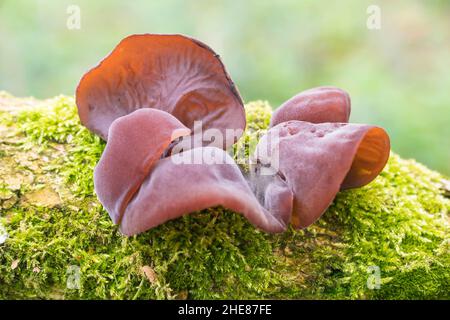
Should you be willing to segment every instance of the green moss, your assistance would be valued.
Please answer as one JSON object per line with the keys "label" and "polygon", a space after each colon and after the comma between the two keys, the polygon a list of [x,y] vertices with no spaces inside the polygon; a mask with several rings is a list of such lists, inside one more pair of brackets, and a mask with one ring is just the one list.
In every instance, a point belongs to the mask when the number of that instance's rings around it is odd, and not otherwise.
{"label": "green moss", "polygon": [[[305,230],[297,231],[291,230],[281,235],[269,235],[257,230],[238,214],[219,208],[206,210],[171,221],[140,235],[128,238],[121,235],[97,200],[93,192],[92,171],[104,147],[104,143],[80,125],[73,99],[68,97],[58,97],[43,103],[41,107],[15,112],[0,112],[0,125],[8,128],[9,135],[0,137],[3,148],[0,165],[12,165],[19,163],[35,177],[22,183],[19,188],[13,187],[12,178],[0,180],[1,221],[8,234],[6,242],[0,245],[0,298],[110,298],[114,299],[181,298],[386,298],[450,298],[449,223],[448,215],[450,203],[441,190],[442,176],[413,161],[404,160],[393,154],[385,170],[374,182],[363,188],[340,193],[321,221]],[[270,117],[270,106],[264,102],[253,102],[246,106],[248,124],[246,133],[236,147],[236,160],[252,151],[256,137],[266,130]],[[49,186],[58,192],[62,202],[54,205],[39,205],[27,202],[30,193]],[[71,266],[80,267],[80,288],[71,290],[67,285]],[[380,268],[381,284],[379,289],[369,289],[367,284],[372,268]],[[37,152],[33,165],[20,159]],[[146,275],[142,270],[147,265],[152,272]]]}
{"label": "green moss", "polygon": [[270,122],[272,110],[267,101],[255,101],[247,104],[245,108],[246,114],[247,125],[243,135],[233,147],[233,155],[236,162],[240,165],[242,169],[248,171],[249,163],[249,155],[253,154],[254,151],[259,140],[266,132]]}

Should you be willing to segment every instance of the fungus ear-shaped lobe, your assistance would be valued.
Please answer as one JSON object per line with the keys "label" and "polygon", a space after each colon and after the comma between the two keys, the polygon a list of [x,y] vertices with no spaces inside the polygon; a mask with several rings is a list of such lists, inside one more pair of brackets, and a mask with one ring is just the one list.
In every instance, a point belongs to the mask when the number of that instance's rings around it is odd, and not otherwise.
{"label": "fungus ear-shaped lobe", "polygon": [[334,87],[317,87],[301,92],[284,103],[273,113],[270,125],[272,127],[286,121],[295,120],[304,121],[314,123],[334,122],[343,123],[348,122],[351,109],[351,101],[347,92],[341,89]]}
{"label": "fungus ear-shaped lobe", "polygon": [[316,221],[325,211],[341,188],[359,187],[372,181],[381,171],[388,160],[390,148],[388,135],[382,128],[359,124],[331,123],[314,124],[301,121],[289,121],[271,128],[266,136],[262,138],[256,149],[256,158],[261,157],[261,162],[270,163],[276,163],[277,169],[286,180],[294,195],[294,202],[291,223],[298,228],[304,228]]}
{"label": "fungus ear-shaped lobe", "polygon": [[[128,114],[140,108],[154,108],[170,113],[180,120],[184,125],[193,130],[195,121],[202,121],[202,130],[219,129],[224,135],[226,129],[245,129],[245,114],[242,100],[219,57],[211,48],[196,40],[180,35],[166,35],[144,34],[130,36],[122,40],[112,52],[98,65],[85,74],[80,81],[76,94],[78,110],[81,121],[86,127],[106,140],[109,126],[117,118]],[[231,146],[235,141],[226,142],[225,148]]]}
{"label": "fungus ear-shaped lobe", "polygon": [[350,169],[345,178],[341,186],[341,190],[360,187],[370,183],[383,169],[389,157],[390,149],[390,143],[389,138],[384,130],[374,126],[372,129],[368,130],[363,139],[360,143],[357,150]]}
{"label": "fungus ear-shaped lobe", "polygon": [[133,235],[147,230],[168,221],[189,213],[212,207],[219,206],[241,213],[254,225],[268,232],[281,232],[286,229],[292,208],[292,195],[288,187],[278,184],[266,192],[270,194],[273,202],[267,203],[270,209],[275,208],[276,210],[269,212],[259,203],[233,159],[222,149],[210,147],[192,149],[160,160],[155,166],[126,208],[120,227],[121,231],[126,235]]}
{"label": "fungus ear-shaped lobe", "polygon": [[108,212],[114,223],[119,223],[122,217],[125,208],[131,198],[137,190],[153,166],[159,159],[171,142],[179,137],[191,134],[190,130],[174,117],[162,111],[151,109],[141,109],[114,121],[109,130],[109,139],[105,149],[94,171],[94,187],[100,201]]}

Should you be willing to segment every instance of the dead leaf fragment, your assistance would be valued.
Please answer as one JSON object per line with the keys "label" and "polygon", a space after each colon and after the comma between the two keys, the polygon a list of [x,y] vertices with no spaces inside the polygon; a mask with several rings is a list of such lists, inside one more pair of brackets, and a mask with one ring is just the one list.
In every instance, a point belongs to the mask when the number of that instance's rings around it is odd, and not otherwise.
{"label": "dead leaf fragment", "polygon": [[157,280],[157,276],[155,272],[151,267],[146,265],[141,268],[142,271],[151,284],[154,284]]}
{"label": "dead leaf fragment", "polygon": [[13,270],[17,268],[20,261],[20,259],[17,259],[13,261],[11,265],[11,269]]}
{"label": "dead leaf fragment", "polygon": [[180,291],[176,296],[176,299],[179,300],[187,300],[188,298],[188,291],[186,290],[182,290],[184,291]]}

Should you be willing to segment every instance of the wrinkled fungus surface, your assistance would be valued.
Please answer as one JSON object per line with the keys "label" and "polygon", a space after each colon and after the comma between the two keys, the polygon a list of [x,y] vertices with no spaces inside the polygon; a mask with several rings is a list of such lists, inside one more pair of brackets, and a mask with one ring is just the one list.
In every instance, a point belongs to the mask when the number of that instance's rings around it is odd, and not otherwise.
{"label": "wrinkled fungus surface", "polygon": [[[127,207],[120,229],[124,234],[131,235],[145,231],[167,221],[188,213],[211,207],[221,206],[243,214],[251,223],[260,228],[272,232],[280,232],[285,229],[287,222],[282,220],[290,215],[292,196],[289,190],[273,191],[270,199],[274,199],[276,205],[268,204],[270,211],[259,204],[234,161],[227,153],[217,148],[208,147],[192,149],[172,156],[179,159],[166,158],[159,161],[153,171],[144,182],[136,195]],[[206,162],[210,159],[217,157],[224,158],[224,162],[207,164],[183,163],[181,157],[200,157]]]}
{"label": "wrinkled fungus surface", "polygon": [[[277,173],[283,177],[294,195],[294,201],[291,221],[295,227],[304,228],[316,221],[329,206],[340,189],[344,189],[363,186],[371,181],[381,172],[389,157],[389,138],[383,129],[369,125],[338,123],[323,123],[317,124],[301,121],[292,120],[278,125],[270,129],[266,136],[262,138],[257,148],[256,156],[259,163],[272,164],[274,158],[279,161]],[[267,154],[259,155],[259,149],[270,150]]]}
{"label": "wrinkled fungus surface", "polygon": [[115,223],[119,223],[126,207],[131,198],[138,189],[155,164],[172,141],[181,136],[190,134],[190,130],[169,114],[158,110],[148,109],[140,109],[126,116],[119,118],[111,124],[109,135],[110,139],[94,172],[94,181],[97,195]]}
{"label": "wrinkled fungus surface", "polygon": [[184,125],[193,130],[195,121],[201,120],[203,129],[217,129],[225,133],[225,129],[245,129],[245,115],[242,100],[218,55],[210,48],[199,41],[180,35],[142,34],[144,35],[132,35],[123,39],[109,55],[83,76],[77,88],[76,99],[81,123],[107,141],[109,127],[114,120],[141,108],[154,108],[170,113],[180,120]]}
{"label": "wrinkled fungus surface", "polygon": [[[227,130],[241,130],[246,126],[242,101],[223,65],[211,49],[198,41],[179,35],[147,35],[127,36],[102,63],[83,76],[77,91],[77,102],[81,123],[108,141],[94,174],[94,184],[97,195],[115,223],[120,224],[120,230],[127,235],[134,235],[186,214],[208,208],[220,206],[240,213],[258,228],[273,233],[285,231],[291,222],[295,228],[304,228],[315,222],[328,207],[340,190],[360,187],[372,181],[383,169],[389,157],[390,146],[388,134],[381,128],[369,125],[347,123],[350,115],[350,97],[345,91],[332,87],[319,87],[302,92],[284,103],[273,115],[269,131],[260,140],[251,158],[249,172],[244,172],[225,150],[236,142],[241,134],[235,134],[232,139],[218,139],[229,136]],[[196,134],[210,129],[223,137]]]}
{"label": "wrinkled fungus surface", "polygon": [[300,120],[314,123],[333,122],[348,122],[351,109],[351,101],[348,93],[341,89],[327,86],[329,87],[319,87],[306,90],[296,95],[284,103],[273,113],[270,125],[274,126],[280,123],[292,120]]}

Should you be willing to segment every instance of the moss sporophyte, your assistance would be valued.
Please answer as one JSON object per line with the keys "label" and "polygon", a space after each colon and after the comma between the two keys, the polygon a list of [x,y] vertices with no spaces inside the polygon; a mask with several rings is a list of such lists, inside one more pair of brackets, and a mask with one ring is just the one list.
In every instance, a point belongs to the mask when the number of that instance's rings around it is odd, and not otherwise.
{"label": "moss sporophyte", "polygon": [[[93,192],[93,170],[106,144],[80,124],[73,98],[61,96],[49,100],[19,99],[4,93],[0,95],[0,187],[1,223],[8,237],[0,245],[0,298],[140,299],[233,298],[291,298],[450,299],[449,218],[450,201],[442,188],[445,177],[412,160],[404,160],[392,152],[386,168],[373,182],[362,188],[340,192],[321,219],[306,229],[271,235],[259,231],[240,215],[219,207],[205,210],[170,221],[137,236],[123,237],[110,219]],[[247,129],[235,148],[240,148],[253,136],[267,130],[272,108],[265,102],[257,101],[246,104]]]}

